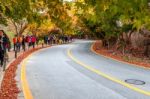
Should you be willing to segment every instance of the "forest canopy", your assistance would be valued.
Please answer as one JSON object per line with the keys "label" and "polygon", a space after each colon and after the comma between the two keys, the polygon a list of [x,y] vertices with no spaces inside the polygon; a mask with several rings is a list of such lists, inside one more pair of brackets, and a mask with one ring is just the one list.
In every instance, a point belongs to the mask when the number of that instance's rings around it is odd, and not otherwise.
{"label": "forest canopy", "polygon": [[[92,38],[99,38],[103,40],[105,46],[106,45],[107,46],[117,44],[117,45],[123,42],[123,46],[125,47],[129,45],[131,45],[131,37],[134,32],[138,33],[146,37],[149,37],[150,33],[149,34],[150,26],[150,0],[0,0],[0,24],[6,25],[12,24],[15,28],[15,33],[18,34],[23,34],[24,32],[29,31],[36,34],[41,34],[48,33],[52,30],[56,28],[61,30],[61,34],[71,35],[75,35],[82,38],[86,35],[87,35]],[[124,38],[124,34],[126,38],[125,40]]]}

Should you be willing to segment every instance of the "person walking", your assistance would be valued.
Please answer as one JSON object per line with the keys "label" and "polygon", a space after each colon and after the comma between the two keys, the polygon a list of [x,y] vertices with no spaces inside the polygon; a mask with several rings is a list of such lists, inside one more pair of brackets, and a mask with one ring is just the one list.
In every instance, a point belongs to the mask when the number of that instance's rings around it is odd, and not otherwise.
{"label": "person walking", "polygon": [[48,45],[48,36],[46,36],[48,35],[44,36],[44,41],[45,45]]}
{"label": "person walking", "polygon": [[13,39],[13,40],[14,52],[16,49],[17,39],[17,35],[15,35]]}
{"label": "person walking", "polygon": [[27,35],[29,36],[26,36],[26,40],[28,45],[28,50],[30,48],[31,44],[31,36]]}
{"label": "person walking", "polygon": [[35,48],[36,38],[37,37],[33,36],[31,37],[32,47]]}
{"label": "person walking", "polygon": [[22,42],[22,37],[20,36],[17,37],[17,41],[16,45],[17,49],[16,50],[20,52],[20,50]]}
{"label": "person walking", "polygon": [[56,44],[57,42],[56,36],[54,34],[53,36],[53,44]]}
{"label": "person walking", "polygon": [[50,35],[50,45],[54,44],[53,43],[53,37],[54,36]]}
{"label": "person walking", "polygon": [[0,64],[2,68],[4,56],[4,52],[3,39],[3,33],[4,32],[0,31]]}
{"label": "person walking", "polygon": [[25,52],[26,48],[26,39],[24,35],[22,37],[22,48]]}
{"label": "person walking", "polygon": [[0,65],[2,66],[4,62],[4,55],[8,54],[7,53],[6,50],[7,46],[9,43],[9,39],[7,35],[5,34],[3,30],[0,30],[0,62],[1,60]]}
{"label": "person walking", "polygon": [[10,44],[11,44],[9,39],[7,35],[4,33],[3,36],[3,44],[5,48],[6,51],[9,51],[11,46]]}

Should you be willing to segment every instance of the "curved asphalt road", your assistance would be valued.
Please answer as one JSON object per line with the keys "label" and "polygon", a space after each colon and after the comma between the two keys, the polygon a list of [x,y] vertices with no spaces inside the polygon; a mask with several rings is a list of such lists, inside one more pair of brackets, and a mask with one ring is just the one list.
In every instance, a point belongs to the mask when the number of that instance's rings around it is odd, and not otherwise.
{"label": "curved asphalt road", "polygon": [[68,55],[67,53],[68,49],[71,49],[72,56],[76,58],[79,61],[85,64],[110,76],[111,77],[118,79],[124,82],[124,80],[129,79],[136,79],[141,80],[146,82],[146,84],[144,85],[133,85],[136,87],[147,92],[150,92],[150,70],[148,70],[136,67],[109,59],[99,56],[95,54],[90,51],[90,47],[93,41],[77,40],[74,43],[66,45],[53,46],[53,47],[46,49],[43,50],[34,54],[27,60],[26,69],[26,75],[30,90],[34,99],[150,99],[150,96],[148,96],[133,90],[122,85],[112,81],[93,72],[85,68],[71,59]]}

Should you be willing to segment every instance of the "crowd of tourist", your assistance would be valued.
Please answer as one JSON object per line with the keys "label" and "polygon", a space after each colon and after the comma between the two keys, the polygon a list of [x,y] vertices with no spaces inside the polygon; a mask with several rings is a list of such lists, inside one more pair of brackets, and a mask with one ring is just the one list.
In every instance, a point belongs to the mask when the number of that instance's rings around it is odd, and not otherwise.
{"label": "crowd of tourist", "polygon": [[[13,45],[12,49],[14,50],[12,51],[18,52],[22,50],[25,51],[32,47],[33,48],[35,48],[36,45],[37,47],[40,43],[42,46],[47,45],[45,46],[49,45],[58,44],[70,43],[68,42],[72,41],[72,37],[71,36],[63,35],[56,35],[54,34],[46,35],[42,37],[37,37],[34,35],[16,35],[14,36],[12,41],[11,41],[3,30],[0,30],[0,63],[1,67],[3,65],[4,55],[6,55],[7,51],[10,51],[11,47],[11,45]],[[10,43],[12,42],[13,44]]]}
{"label": "crowd of tourist", "polygon": [[20,51],[21,47],[25,52],[25,50],[30,48],[32,46],[34,49],[35,47],[35,43],[36,45],[37,40],[36,36],[32,35],[23,36],[25,35],[19,36],[15,35],[15,37],[13,39],[13,50],[15,51],[17,51],[15,50]]}
{"label": "crowd of tourist", "polygon": [[44,36],[44,44],[48,45],[55,44],[59,44],[70,43],[68,42],[72,41],[72,37],[71,36],[61,35],[56,35],[58,36],[54,35],[46,35],[48,36]]}

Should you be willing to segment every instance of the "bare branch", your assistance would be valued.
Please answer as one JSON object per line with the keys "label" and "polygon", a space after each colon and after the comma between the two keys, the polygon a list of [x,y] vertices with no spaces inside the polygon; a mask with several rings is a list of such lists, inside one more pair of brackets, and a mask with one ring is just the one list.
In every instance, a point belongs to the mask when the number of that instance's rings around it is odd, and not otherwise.
{"label": "bare branch", "polygon": [[19,32],[18,34],[18,28],[15,21],[12,19],[10,19],[10,20],[14,26],[15,28],[16,33],[18,36]]}
{"label": "bare branch", "polygon": [[24,27],[22,24],[22,27],[19,32],[21,34],[27,29],[28,25],[29,24],[25,24]]}

